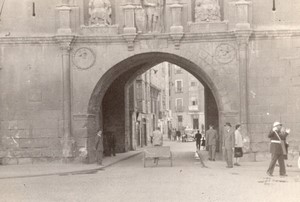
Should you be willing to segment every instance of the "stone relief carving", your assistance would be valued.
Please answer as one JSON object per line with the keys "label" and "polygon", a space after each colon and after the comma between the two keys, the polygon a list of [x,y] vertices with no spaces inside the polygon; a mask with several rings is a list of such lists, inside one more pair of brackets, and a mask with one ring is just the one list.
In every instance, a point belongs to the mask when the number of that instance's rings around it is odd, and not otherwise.
{"label": "stone relief carving", "polygon": [[221,18],[220,11],[219,0],[195,0],[195,22],[205,22],[220,21],[220,16]]}
{"label": "stone relief carving", "polygon": [[95,56],[94,52],[89,48],[84,47],[76,50],[73,55],[73,62],[75,66],[79,69],[85,70],[88,69],[94,65],[96,59]]}
{"label": "stone relief carving", "polygon": [[222,43],[217,46],[215,50],[215,59],[219,62],[225,64],[231,62],[236,56],[236,51],[234,47],[229,44],[225,43]]}
{"label": "stone relief carving", "polygon": [[89,3],[89,15],[90,13],[89,25],[99,26],[100,25],[110,25],[112,24],[111,19],[111,14],[112,10],[110,1],[108,0],[90,0]]}

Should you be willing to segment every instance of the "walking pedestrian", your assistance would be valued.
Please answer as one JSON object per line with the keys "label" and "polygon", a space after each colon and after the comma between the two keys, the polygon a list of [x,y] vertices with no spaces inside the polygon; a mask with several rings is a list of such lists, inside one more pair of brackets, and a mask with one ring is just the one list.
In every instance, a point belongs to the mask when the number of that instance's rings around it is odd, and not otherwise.
{"label": "walking pedestrian", "polygon": [[[153,130],[153,145],[154,147],[158,146],[162,146],[163,144],[163,136],[161,132],[159,127],[158,126],[154,132]],[[154,164],[155,162],[157,166],[158,162],[159,158],[157,157],[154,158]]]}
{"label": "walking pedestrian", "polygon": [[96,151],[96,157],[97,163],[98,165],[102,165],[103,153],[104,148],[103,147],[103,143],[102,130],[99,130],[96,135],[95,141],[96,143],[95,147]]}
{"label": "walking pedestrian", "polygon": [[176,133],[177,141],[180,141],[181,134],[180,130],[177,130]]}
{"label": "walking pedestrian", "polygon": [[176,141],[176,130],[177,129],[173,128],[172,133],[172,140],[175,141]]}
{"label": "walking pedestrian", "polygon": [[286,150],[283,139],[285,139],[288,134],[290,133],[290,129],[286,129],[286,133],[283,134],[281,131],[282,125],[280,122],[274,122],[273,127],[268,136],[270,138],[271,142],[270,146],[271,160],[269,167],[267,171],[267,175],[272,176],[273,176],[273,173],[277,160],[279,164],[279,173],[281,177],[287,176],[286,171],[284,159],[284,155],[286,155]]}
{"label": "walking pedestrian", "polygon": [[225,128],[223,140],[223,148],[225,160],[227,164],[227,168],[233,168],[233,157],[232,153],[234,148],[234,132],[231,128],[231,123],[227,122],[224,126]]}
{"label": "walking pedestrian", "polygon": [[217,140],[217,131],[215,130],[213,125],[209,125],[209,128],[206,132],[206,138],[209,154],[209,160],[214,161],[215,161],[215,155]]}
{"label": "walking pedestrian", "polygon": [[239,161],[240,159],[243,155],[243,149],[242,151],[243,145],[243,140],[241,132],[241,125],[239,124],[237,124],[235,128],[236,128],[235,133],[234,131],[235,137],[235,142],[234,153],[235,161],[234,165],[236,166],[240,166]]}
{"label": "walking pedestrian", "polygon": [[195,135],[196,145],[197,150],[200,150],[201,142],[202,135],[201,134],[199,131],[199,129]]}
{"label": "walking pedestrian", "polygon": [[281,127],[281,134],[283,135],[282,140],[283,142],[284,140],[284,144],[286,149],[286,155],[284,155],[284,160],[287,160],[288,158],[288,149],[289,145],[287,141],[287,136],[290,135],[286,132],[286,128],[285,127]]}
{"label": "walking pedestrian", "polygon": [[108,135],[107,139],[108,143],[108,154],[109,156],[113,155],[113,156],[117,155],[115,153],[116,141],[115,134],[111,132],[108,132],[107,135]]}
{"label": "walking pedestrian", "polygon": [[[205,132],[203,131],[201,131],[201,137],[202,135],[201,142],[201,146],[204,151],[205,149],[206,143]],[[200,147],[200,149],[201,149],[201,148]]]}

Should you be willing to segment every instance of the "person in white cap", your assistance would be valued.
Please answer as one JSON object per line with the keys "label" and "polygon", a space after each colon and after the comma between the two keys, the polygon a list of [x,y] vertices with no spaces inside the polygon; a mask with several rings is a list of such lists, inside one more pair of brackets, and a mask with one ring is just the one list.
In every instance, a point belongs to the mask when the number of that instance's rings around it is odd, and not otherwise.
{"label": "person in white cap", "polygon": [[273,127],[268,136],[270,138],[271,142],[270,149],[270,153],[272,154],[271,161],[269,167],[267,171],[267,175],[272,176],[273,176],[273,173],[277,160],[279,164],[279,172],[280,176],[287,176],[285,166],[284,160],[284,156],[286,153],[285,147],[281,145],[282,139],[285,139],[287,135],[290,131],[290,129],[288,129],[287,128],[286,133],[283,134],[281,131],[282,124],[279,122],[274,122]]}

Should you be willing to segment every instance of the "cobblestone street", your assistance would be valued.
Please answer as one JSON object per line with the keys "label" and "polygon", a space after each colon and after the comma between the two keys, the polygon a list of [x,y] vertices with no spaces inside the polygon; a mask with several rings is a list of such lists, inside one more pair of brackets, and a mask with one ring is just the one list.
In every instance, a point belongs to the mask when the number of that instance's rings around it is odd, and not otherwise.
{"label": "cobblestone street", "polygon": [[[167,160],[159,162],[157,167],[149,160],[146,168],[143,167],[142,156],[141,154],[108,167],[101,171],[95,172],[87,172],[79,174],[61,174],[49,176],[3,179],[0,182],[0,187],[1,201],[13,202],[14,201],[79,201],[154,201],[228,201],[232,202],[247,201],[273,201],[271,202],[280,201],[299,201],[300,195],[300,172],[296,166],[296,162],[287,162],[293,166],[287,168],[288,177],[282,178],[278,176],[278,166],[276,169],[272,178],[268,177],[265,172],[269,162],[242,162],[242,166],[231,169],[225,168],[225,162],[221,161],[212,162],[204,161],[209,168],[201,168],[200,164],[194,157],[195,142],[187,143],[165,142],[170,145],[174,155],[173,167],[169,167],[169,163]],[[204,156],[207,154],[203,151]],[[5,168],[9,169],[9,165]]]}

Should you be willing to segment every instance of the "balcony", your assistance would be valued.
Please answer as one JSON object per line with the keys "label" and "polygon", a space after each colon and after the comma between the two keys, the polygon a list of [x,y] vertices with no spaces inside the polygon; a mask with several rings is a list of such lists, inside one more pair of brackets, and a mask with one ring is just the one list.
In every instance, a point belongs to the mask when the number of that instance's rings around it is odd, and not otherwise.
{"label": "balcony", "polygon": [[199,111],[199,106],[197,105],[192,105],[188,107],[189,111]]}

